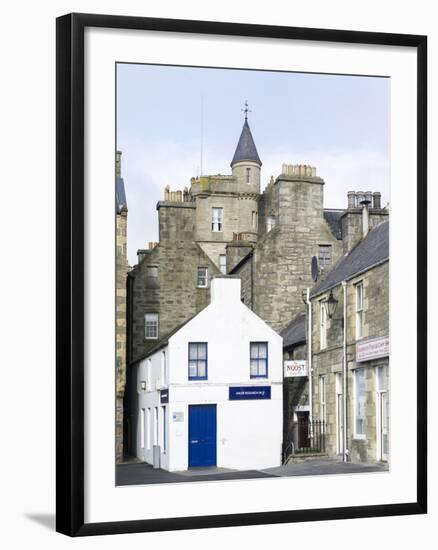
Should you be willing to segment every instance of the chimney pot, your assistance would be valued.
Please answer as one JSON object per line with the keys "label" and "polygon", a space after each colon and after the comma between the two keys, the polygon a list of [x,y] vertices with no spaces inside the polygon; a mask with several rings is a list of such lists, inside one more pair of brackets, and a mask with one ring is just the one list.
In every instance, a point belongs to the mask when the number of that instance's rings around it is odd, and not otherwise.
{"label": "chimney pot", "polygon": [[347,193],[348,203],[348,209],[352,209],[356,208],[356,195],[355,191],[350,191]]}
{"label": "chimney pot", "polygon": [[376,209],[381,209],[381,193],[379,192],[374,192],[373,195],[373,208]]}

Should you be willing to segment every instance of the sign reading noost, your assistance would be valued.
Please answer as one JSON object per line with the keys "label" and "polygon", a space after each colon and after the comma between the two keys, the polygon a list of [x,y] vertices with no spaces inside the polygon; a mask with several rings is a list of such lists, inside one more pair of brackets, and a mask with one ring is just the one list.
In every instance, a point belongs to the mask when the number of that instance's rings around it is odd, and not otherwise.
{"label": "sign reading noost", "polygon": [[287,378],[292,377],[307,376],[308,372],[307,365],[307,361],[303,360],[288,360],[284,362],[284,377]]}

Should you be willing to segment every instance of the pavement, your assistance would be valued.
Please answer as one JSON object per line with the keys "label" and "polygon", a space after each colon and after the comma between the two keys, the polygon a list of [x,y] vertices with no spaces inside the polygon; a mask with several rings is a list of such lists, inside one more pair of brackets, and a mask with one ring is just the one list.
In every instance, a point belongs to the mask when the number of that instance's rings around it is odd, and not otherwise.
{"label": "pavement", "polygon": [[159,469],[155,469],[149,464],[131,461],[117,465],[116,472],[116,482],[117,486],[172,483],[248,479],[318,475],[344,474],[378,472],[388,471],[388,465],[380,463],[347,463],[334,459],[325,458],[304,460],[278,467],[261,470],[235,470],[214,467],[210,468],[192,468],[188,470],[179,472],[169,472]]}

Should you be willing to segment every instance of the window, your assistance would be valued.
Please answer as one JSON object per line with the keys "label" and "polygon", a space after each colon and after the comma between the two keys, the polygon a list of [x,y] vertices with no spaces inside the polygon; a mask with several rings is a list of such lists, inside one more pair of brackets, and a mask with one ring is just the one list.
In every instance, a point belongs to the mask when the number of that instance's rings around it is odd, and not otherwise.
{"label": "window", "polygon": [[249,184],[251,183],[251,168],[247,167],[246,170],[246,183]]}
{"label": "window", "polygon": [[228,273],[227,272],[226,259],[226,255],[220,255],[219,258],[220,267],[220,271],[224,274]]}
{"label": "window", "polygon": [[267,378],[268,374],[268,342],[250,342],[250,378]]}
{"label": "window", "polygon": [[331,249],[332,249],[331,245],[319,245],[318,254],[318,263],[321,268],[325,268],[326,266],[330,265],[331,261]]}
{"label": "window", "polygon": [[258,213],[256,211],[252,211],[252,228],[256,229],[258,225]]}
{"label": "window", "polygon": [[[326,376],[322,374],[319,378],[320,386],[320,417],[321,421],[325,424],[327,420],[326,413]],[[324,427],[323,425],[323,431],[324,429],[325,425]]]}
{"label": "window", "polygon": [[154,313],[145,315],[145,339],[158,339],[158,314]]}
{"label": "window", "polygon": [[363,283],[359,283],[355,286],[356,298],[356,339],[362,338],[363,334]]}
{"label": "window", "polygon": [[161,444],[161,451],[164,452],[166,451],[166,406],[161,406],[162,411],[162,415],[161,413],[162,418],[162,422],[161,439],[162,437]]}
{"label": "window", "polygon": [[147,266],[146,269],[146,276],[149,277],[158,277],[158,267],[156,266]]}
{"label": "window", "polygon": [[223,208],[212,208],[212,231],[215,232],[221,232],[223,228]]}
{"label": "window", "polygon": [[207,343],[189,343],[189,380],[207,379]]}
{"label": "window", "polygon": [[268,217],[267,224],[267,230],[268,232],[275,227],[276,223],[276,219],[275,216],[271,215]]}
{"label": "window", "polygon": [[158,445],[158,407],[154,407],[153,427],[153,445]]}
{"label": "window", "polygon": [[145,445],[145,410],[143,407],[141,410],[140,430],[141,430],[140,436],[141,448],[144,449]]}
{"label": "window", "polygon": [[151,435],[150,429],[151,417],[151,410],[149,407],[146,412],[146,447],[148,451],[151,447],[151,439],[150,435]]}
{"label": "window", "polygon": [[325,301],[320,301],[320,349],[325,349],[327,346],[327,312],[326,308]]}
{"label": "window", "polygon": [[359,368],[354,371],[355,393],[355,437],[360,438],[365,438],[366,418],[365,414],[366,396],[366,391],[365,368]]}
{"label": "window", "polygon": [[199,287],[203,287],[203,288],[207,287],[208,275],[208,268],[204,267],[198,267],[197,272],[197,286]]}

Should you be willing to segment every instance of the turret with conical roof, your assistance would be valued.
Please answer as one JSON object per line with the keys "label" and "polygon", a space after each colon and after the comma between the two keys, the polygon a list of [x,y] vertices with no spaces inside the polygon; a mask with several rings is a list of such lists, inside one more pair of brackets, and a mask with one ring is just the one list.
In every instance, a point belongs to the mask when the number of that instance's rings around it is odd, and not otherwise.
{"label": "turret with conical roof", "polygon": [[239,188],[245,191],[253,193],[260,193],[260,170],[262,165],[248,122],[247,116],[249,111],[247,102],[245,102],[245,119],[239,140],[231,163],[232,173],[234,177],[238,180]]}

